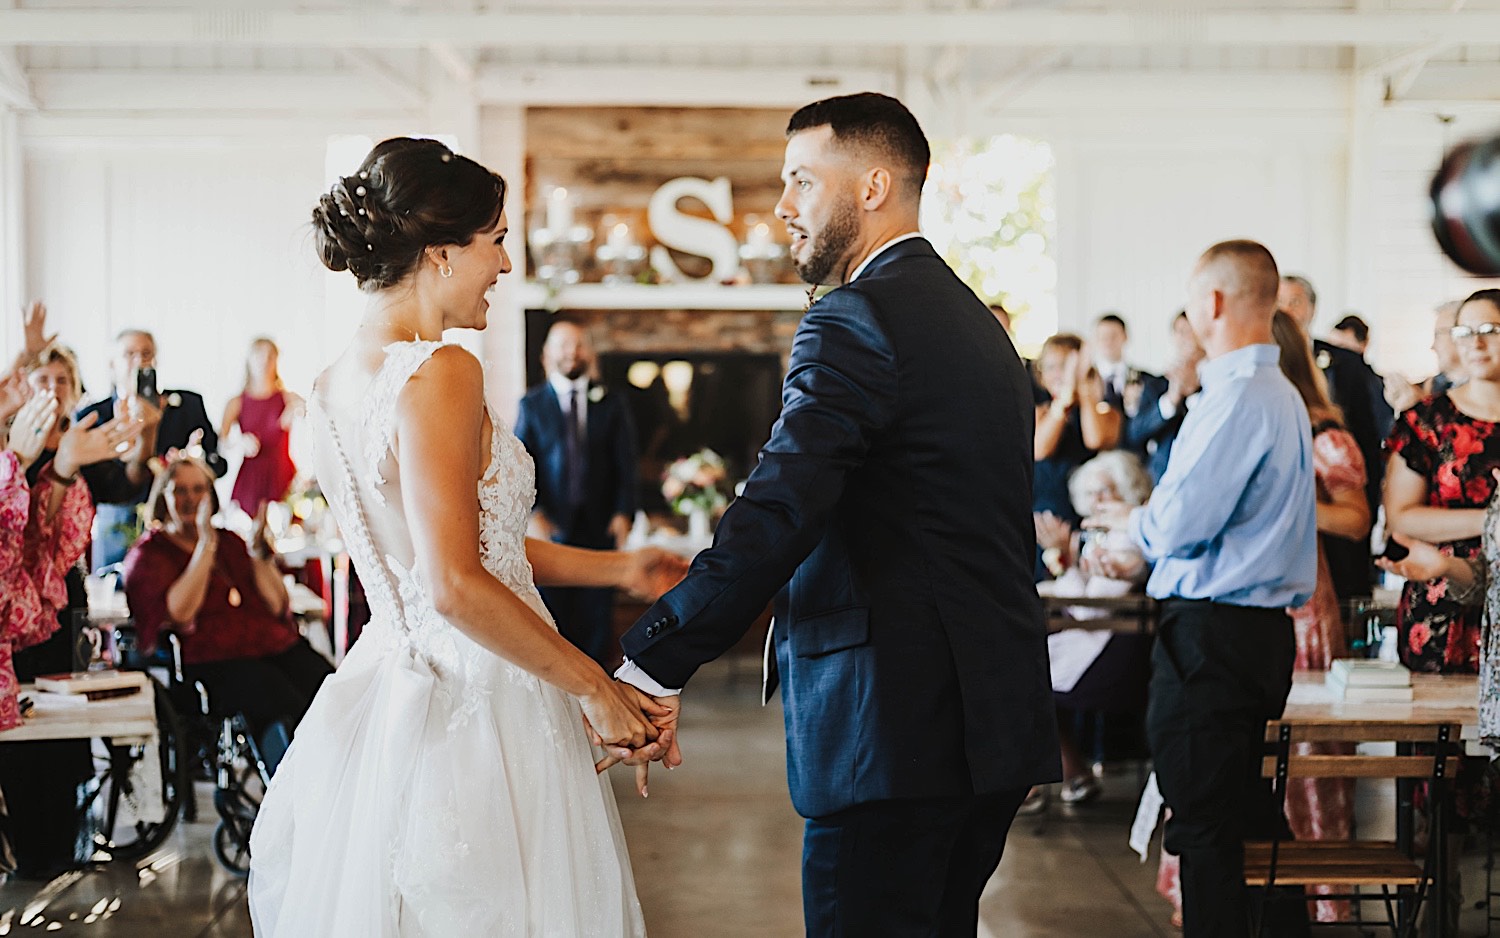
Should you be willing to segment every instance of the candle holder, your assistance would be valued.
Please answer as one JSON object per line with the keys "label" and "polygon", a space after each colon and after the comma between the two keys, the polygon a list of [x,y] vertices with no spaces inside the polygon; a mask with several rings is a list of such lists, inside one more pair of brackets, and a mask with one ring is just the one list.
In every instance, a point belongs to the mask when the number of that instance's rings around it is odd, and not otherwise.
{"label": "candle holder", "polygon": [[610,285],[630,284],[636,282],[646,260],[647,250],[636,242],[627,223],[613,215],[605,215],[600,227],[604,234],[604,242],[595,251],[595,258],[604,271],[603,282]]}
{"label": "candle holder", "polygon": [[546,225],[533,232],[530,240],[533,247],[537,278],[554,290],[580,281],[580,268],[589,257],[588,246],[593,241],[593,232],[589,227],[574,224],[573,206],[567,189],[555,185],[548,191],[545,207]]}
{"label": "candle holder", "polygon": [[746,239],[739,249],[740,260],[753,283],[776,283],[779,279],[783,261],[788,255],[786,247],[772,240],[770,225],[760,220],[757,215],[746,216]]}

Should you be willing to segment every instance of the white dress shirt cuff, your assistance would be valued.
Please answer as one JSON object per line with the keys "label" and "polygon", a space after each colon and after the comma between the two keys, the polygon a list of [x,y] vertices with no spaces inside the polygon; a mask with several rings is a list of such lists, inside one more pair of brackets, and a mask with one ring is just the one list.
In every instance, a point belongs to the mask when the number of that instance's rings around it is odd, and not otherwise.
{"label": "white dress shirt cuff", "polygon": [[1159,400],[1159,411],[1163,419],[1170,420],[1174,418],[1178,411],[1178,406],[1163,395]]}
{"label": "white dress shirt cuff", "polygon": [[648,694],[655,697],[678,696],[681,692],[681,688],[673,689],[665,688],[627,657],[621,666],[614,674],[615,679],[631,685]]}

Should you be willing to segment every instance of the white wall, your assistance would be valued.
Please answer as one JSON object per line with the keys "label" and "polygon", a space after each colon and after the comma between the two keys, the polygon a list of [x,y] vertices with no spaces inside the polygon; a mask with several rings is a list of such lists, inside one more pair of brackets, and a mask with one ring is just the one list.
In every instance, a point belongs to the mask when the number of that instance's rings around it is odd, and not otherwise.
{"label": "white wall", "polygon": [[158,338],[160,383],[203,391],[214,419],[242,383],[244,355],[253,336],[271,335],[282,348],[281,368],[289,386],[304,393],[324,355],[322,324],[324,281],[310,247],[309,211],[322,187],[323,151],[314,140],[291,146],[268,146],[250,141],[213,145],[158,141],[132,141],[126,144],[90,148],[58,143],[28,146],[25,156],[26,294],[47,301],[52,327],[78,352],[91,398],[108,393],[107,361],[113,336],[124,327],[146,328]]}

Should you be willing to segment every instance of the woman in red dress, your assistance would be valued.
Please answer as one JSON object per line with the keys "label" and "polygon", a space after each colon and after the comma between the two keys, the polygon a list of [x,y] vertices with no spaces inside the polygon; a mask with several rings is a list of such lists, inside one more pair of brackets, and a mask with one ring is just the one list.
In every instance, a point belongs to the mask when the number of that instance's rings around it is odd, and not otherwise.
{"label": "woman in red dress", "polygon": [[[1446,394],[1427,398],[1400,415],[1386,444],[1391,453],[1385,484],[1385,509],[1390,532],[1437,545],[1445,554],[1467,560],[1479,552],[1486,505],[1497,487],[1491,471],[1500,466],[1500,300],[1500,290],[1479,290],[1461,305],[1453,334],[1470,380]],[[1427,582],[1409,581],[1404,587],[1398,613],[1401,660],[1413,671],[1475,673],[1478,669],[1481,610],[1454,601],[1446,578]]]}
{"label": "woman in red dress", "polygon": [[278,370],[279,351],[273,340],[258,337],[251,344],[242,394],[231,400],[226,409],[220,433],[221,439],[227,439],[232,426],[239,426],[243,459],[232,489],[232,500],[247,514],[255,516],[262,504],[282,500],[286,495],[297,472],[289,450],[290,429],[302,406],[301,398],[285,389]]}

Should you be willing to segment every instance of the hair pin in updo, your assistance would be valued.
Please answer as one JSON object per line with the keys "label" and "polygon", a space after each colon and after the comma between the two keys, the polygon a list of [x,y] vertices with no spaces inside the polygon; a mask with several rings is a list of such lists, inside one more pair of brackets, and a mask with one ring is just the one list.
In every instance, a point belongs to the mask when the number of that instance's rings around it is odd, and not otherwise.
{"label": "hair pin in updo", "polygon": [[369,174],[365,171],[362,171],[358,173],[360,179],[367,179]]}
{"label": "hair pin in updo", "polygon": [[355,191],[355,195],[359,197],[364,197],[367,193],[367,189],[363,186],[358,186]]}
{"label": "hair pin in updo", "polygon": [[453,154],[449,152],[444,152],[440,157],[442,162],[447,163],[452,161]]}

